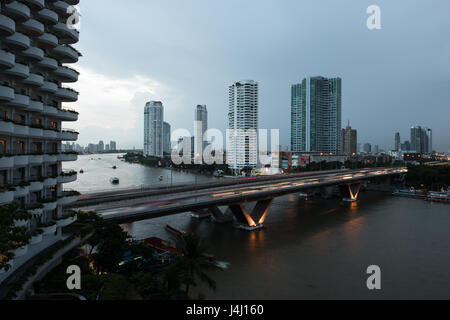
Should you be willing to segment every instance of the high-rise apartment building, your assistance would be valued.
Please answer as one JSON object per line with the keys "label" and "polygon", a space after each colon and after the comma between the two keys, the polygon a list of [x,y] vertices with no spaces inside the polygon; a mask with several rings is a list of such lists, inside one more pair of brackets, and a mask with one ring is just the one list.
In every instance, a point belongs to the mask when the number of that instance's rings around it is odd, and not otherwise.
{"label": "high-rise apartment building", "polygon": [[76,193],[65,191],[63,185],[75,181],[78,174],[74,171],[63,171],[61,162],[78,160],[76,154],[62,152],[62,141],[77,141],[78,133],[72,130],[63,129],[63,121],[78,121],[78,113],[67,109],[67,104],[78,101],[78,93],[66,85],[78,81],[79,73],[68,65],[78,61],[81,54],[71,46],[79,41],[79,32],[68,25],[67,7],[80,1],[50,1],[38,0],[34,1],[0,1],[0,22],[0,206],[15,203],[19,205],[21,217],[14,221],[15,227],[24,227],[31,238],[12,243],[5,250],[13,254],[12,258],[6,256],[7,252],[0,252],[0,260],[7,265],[0,264],[0,284],[32,258],[62,240],[62,229],[74,222],[78,218],[62,209],[79,198]]}
{"label": "high-rise apartment building", "polygon": [[206,135],[208,127],[208,113],[206,105],[197,105],[195,111],[194,135],[195,142],[194,145],[194,156],[201,159],[203,154],[203,150],[204,150],[208,142],[204,141],[208,139]]}
{"label": "high-rise apartment building", "polygon": [[110,141],[110,150],[113,151],[117,151],[117,145],[116,141]]}
{"label": "high-rise apartment building", "polygon": [[342,128],[341,118],[342,110],[342,82],[340,78],[326,78],[318,76],[319,77],[309,77],[303,80],[301,84],[296,84],[291,87],[291,149],[295,152],[321,152],[338,154],[341,150]]}
{"label": "high-rise apartment building", "polygon": [[342,129],[342,135],[343,145],[342,149],[344,154],[349,156],[356,155],[358,150],[357,149],[357,130],[351,128],[350,124],[350,122],[346,128],[347,129]]}
{"label": "high-rise apartment building", "polygon": [[228,121],[227,144],[227,163],[237,174],[241,168],[247,167],[256,168],[258,164],[258,150],[257,141],[258,119],[258,83],[252,80],[238,81],[229,87],[229,100]]}
{"label": "high-rise apartment building", "polygon": [[144,156],[163,157],[163,139],[164,108],[162,102],[158,101],[151,101],[146,104],[144,112]]}
{"label": "high-rise apartment building", "polygon": [[105,146],[104,141],[100,140],[98,144],[98,152],[104,152],[105,150]]}
{"label": "high-rise apartment building", "polygon": [[400,133],[397,132],[395,135],[395,151],[401,151],[401,138]]}
{"label": "high-rise apartment building", "polygon": [[168,154],[170,154],[172,149],[171,146],[171,127],[169,123],[165,122],[163,124],[163,153]]}
{"label": "high-rise apartment building", "polygon": [[412,127],[411,128],[411,141],[410,139],[411,147],[411,151],[414,151],[418,153],[432,153],[433,146],[432,135],[432,130],[427,128],[423,128],[420,126],[414,126]]}

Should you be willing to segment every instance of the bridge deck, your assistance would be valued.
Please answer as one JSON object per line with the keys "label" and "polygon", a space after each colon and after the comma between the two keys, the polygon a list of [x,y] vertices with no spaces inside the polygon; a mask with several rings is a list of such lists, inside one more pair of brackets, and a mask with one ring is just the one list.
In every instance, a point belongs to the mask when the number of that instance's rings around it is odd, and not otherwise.
{"label": "bridge deck", "polygon": [[312,176],[293,177],[287,179],[272,181],[255,185],[232,186],[224,187],[218,190],[212,189],[168,194],[164,197],[158,197],[147,201],[143,201],[130,205],[125,205],[118,203],[110,203],[109,206],[95,207],[84,208],[87,209],[94,209],[108,221],[113,221],[121,223],[142,220],[207,208],[260,200],[274,198],[288,194],[300,192],[304,190],[341,184],[356,183],[360,181],[369,180],[378,177],[401,174],[406,172],[406,168],[396,168],[392,169],[376,169],[345,171],[336,173],[316,174]]}

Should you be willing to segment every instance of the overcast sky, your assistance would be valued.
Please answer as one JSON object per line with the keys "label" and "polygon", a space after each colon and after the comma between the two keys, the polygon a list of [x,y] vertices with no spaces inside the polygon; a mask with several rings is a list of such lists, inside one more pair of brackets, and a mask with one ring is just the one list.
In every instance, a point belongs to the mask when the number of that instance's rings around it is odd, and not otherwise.
{"label": "overcast sky", "polygon": [[[80,92],[80,100],[72,106],[80,111],[80,120],[72,126],[81,131],[79,143],[115,140],[124,148],[143,148],[143,114],[145,102],[151,100],[161,100],[165,107],[165,118],[173,128],[186,128],[193,132],[194,108],[198,103],[208,105],[210,128],[226,129],[228,86],[237,80],[252,79],[259,82],[259,122],[261,128],[280,128],[281,145],[290,146],[290,86],[308,76],[342,77],[343,81],[343,127],[349,119],[352,126],[358,130],[359,142],[377,144],[386,149],[393,148],[395,131],[400,131],[402,140],[409,140],[410,125],[420,125],[432,128],[434,132],[434,148],[441,152],[450,149],[450,0],[403,1],[381,0],[283,0],[277,1],[269,0],[130,0],[124,1],[82,0],[80,4],[81,14],[81,41],[75,46],[84,54],[76,67],[81,73],[79,82],[72,86]],[[381,7],[382,30],[371,30],[366,27],[367,7],[374,4]]]}

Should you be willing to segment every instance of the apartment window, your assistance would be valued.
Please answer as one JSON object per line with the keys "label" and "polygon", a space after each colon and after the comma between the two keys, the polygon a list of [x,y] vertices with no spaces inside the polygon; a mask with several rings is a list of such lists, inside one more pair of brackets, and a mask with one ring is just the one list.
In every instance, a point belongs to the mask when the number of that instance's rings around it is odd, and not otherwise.
{"label": "apartment window", "polygon": [[8,144],[6,140],[2,139],[0,139],[0,154],[4,155],[8,153]]}

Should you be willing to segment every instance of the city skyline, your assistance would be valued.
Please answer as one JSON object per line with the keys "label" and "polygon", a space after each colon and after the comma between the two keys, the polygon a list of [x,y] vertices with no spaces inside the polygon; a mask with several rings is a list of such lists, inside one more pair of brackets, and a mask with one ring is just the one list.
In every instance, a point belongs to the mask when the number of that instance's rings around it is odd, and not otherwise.
{"label": "city skyline", "polygon": [[[445,58],[449,53],[442,30],[448,29],[447,19],[438,19],[446,11],[419,3],[409,9],[410,17],[421,16],[413,25],[404,14],[404,4],[380,1],[384,22],[382,30],[370,31],[365,27],[367,5],[348,2],[346,6],[326,1],[327,5],[321,4],[292,2],[286,9],[265,1],[249,20],[249,32],[255,33],[252,41],[244,42],[232,36],[235,29],[244,24],[244,19],[252,9],[249,4],[243,5],[241,11],[232,12],[237,17],[233,24],[222,17],[229,9],[220,4],[205,5],[200,0],[190,5],[179,3],[184,13],[180,17],[170,10],[171,5],[162,3],[148,4],[131,1],[127,4],[139,16],[126,14],[119,3],[99,1],[81,3],[81,28],[85,31],[78,46],[81,51],[91,53],[80,60],[81,77],[77,88],[80,93],[80,120],[76,127],[80,132],[80,142],[84,144],[95,139],[101,132],[106,139],[120,139],[119,143],[127,148],[142,145],[143,116],[141,110],[143,103],[150,100],[161,100],[165,102],[166,116],[173,129],[185,127],[193,133],[193,123],[183,119],[191,119],[191,106],[200,101],[208,106],[210,116],[209,127],[225,130],[224,112],[227,108],[226,86],[237,79],[250,78],[260,82],[260,128],[281,128],[281,145],[290,145],[290,131],[284,129],[289,121],[290,107],[290,85],[305,76],[321,74],[325,76],[336,75],[346,80],[343,86],[343,119],[349,119],[354,127],[359,129],[359,140],[378,144],[384,149],[394,149],[392,135],[398,130],[402,136],[408,136],[408,128],[418,122],[433,129],[436,151],[447,151],[450,146],[450,132],[445,120],[450,116],[445,104],[450,97],[444,88],[448,82],[449,67]],[[157,21],[164,22],[162,29],[143,31],[140,14],[151,10],[158,15]],[[98,25],[98,20],[107,15],[119,15],[123,23]],[[324,43],[321,52],[317,52],[312,44],[319,35],[329,40]],[[118,44],[132,48],[132,59],[116,50]],[[266,19],[273,14],[278,17],[295,13],[299,19]],[[319,15],[326,23],[314,32],[314,22]],[[109,110],[105,120],[98,116],[107,105]],[[183,35],[197,34],[177,41],[181,29]],[[272,39],[276,39],[276,50],[270,49]],[[144,44],[137,41],[141,36],[149,39]],[[263,26],[259,21],[276,21]],[[256,59],[241,59],[248,54]],[[212,28],[203,28],[205,23],[212,24]],[[226,48],[217,39],[225,39]],[[192,19],[195,14],[206,19]],[[297,45],[290,40],[294,37],[298,38]],[[209,49],[205,51],[197,50],[205,47],[206,42]],[[399,75],[406,81],[395,81]],[[172,67],[168,60],[177,62]],[[380,119],[378,124],[370,119]],[[151,50],[158,45],[160,50]]]}

